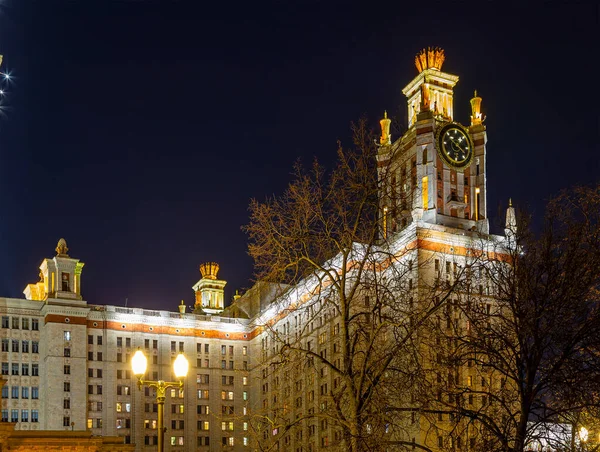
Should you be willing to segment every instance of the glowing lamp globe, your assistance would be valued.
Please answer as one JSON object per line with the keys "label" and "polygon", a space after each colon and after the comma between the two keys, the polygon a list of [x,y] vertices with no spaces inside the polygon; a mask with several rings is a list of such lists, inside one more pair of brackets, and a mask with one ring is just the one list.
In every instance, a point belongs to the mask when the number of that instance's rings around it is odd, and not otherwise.
{"label": "glowing lamp globe", "polygon": [[143,376],[146,372],[147,364],[147,359],[142,350],[138,349],[133,356],[131,361],[132,369],[134,375],[139,377]]}
{"label": "glowing lamp globe", "polygon": [[579,433],[580,440],[583,442],[587,442],[589,436],[589,432],[587,428],[583,427],[581,427]]}
{"label": "glowing lamp globe", "polygon": [[187,376],[189,365],[188,361],[183,354],[180,353],[175,360],[173,365],[174,369],[175,376],[177,379],[181,379]]}

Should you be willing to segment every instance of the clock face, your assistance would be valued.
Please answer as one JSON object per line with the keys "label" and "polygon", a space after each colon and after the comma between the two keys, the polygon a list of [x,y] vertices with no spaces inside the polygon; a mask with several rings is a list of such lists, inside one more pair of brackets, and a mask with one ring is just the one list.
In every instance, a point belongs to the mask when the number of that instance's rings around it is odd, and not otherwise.
{"label": "clock face", "polygon": [[457,124],[451,123],[442,127],[437,134],[437,145],[440,156],[451,166],[458,168],[464,168],[470,164],[473,156],[473,143],[466,129]]}

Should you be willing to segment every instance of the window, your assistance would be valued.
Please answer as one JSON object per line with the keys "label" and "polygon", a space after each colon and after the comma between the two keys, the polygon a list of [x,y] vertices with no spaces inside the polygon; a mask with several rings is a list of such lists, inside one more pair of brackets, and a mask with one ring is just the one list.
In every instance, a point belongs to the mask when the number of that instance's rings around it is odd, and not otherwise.
{"label": "window", "polygon": [[70,373],[70,365],[64,365],[63,367],[63,371],[65,375],[69,375]]}
{"label": "window", "polygon": [[222,431],[233,431],[234,429],[234,425],[233,421],[223,421],[221,424]]}
{"label": "window", "polygon": [[209,397],[209,391],[207,390],[198,390],[198,399],[208,399]]}
{"label": "window", "polygon": [[158,340],[153,340],[153,347],[151,348],[156,349],[158,348]]}
{"label": "window", "polygon": [[103,337],[101,336],[97,336],[97,345],[102,345],[103,343]]}
{"label": "window", "polygon": [[34,399],[38,399],[39,397],[39,388],[37,387],[32,387],[31,390],[31,398]]}
{"label": "window", "polygon": [[39,376],[39,364],[35,363],[31,364],[32,376]]}
{"label": "window", "polygon": [[171,436],[170,439],[170,444],[174,446],[180,445],[180,446],[184,445],[184,437],[182,436]]}
{"label": "window", "polygon": [[171,351],[174,352],[176,351],[176,341],[171,341]]}
{"label": "window", "polygon": [[242,355],[245,356],[247,355],[247,346],[243,346],[242,349]]}
{"label": "window", "polygon": [[227,346],[223,345],[221,347],[221,354],[224,355],[226,354],[226,347]]}
{"label": "window", "polygon": [[209,344],[205,344],[205,353],[209,353]]}
{"label": "window", "polygon": [[69,331],[64,331],[64,340],[66,341],[70,341],[71,339],[71,332]]}
{"label": "window", "polygon": [[[37,331],[39,330],[39,319],[32,319],[31,322],[32,330]],[[33,419],[33,416],[32,417]]]}
{"label": "window", "polygon": [[8,422],[8,409],[2,409],[1,412],[1,422]]}
{"label": "window", "polygon": [[13,338],[12,343],[12,351],[15,352],[19,352],[20,346],[19,348],[20,342],[19,340],[14,340]]}
{"label": "window", "polygon": [[27,410],[21,410],[21,422],[28,422],[29,418],[29,411]]}
{"label": "window", "polygon": [[20,398],[19,397],[19,386],[12,386],[11,389],[11,398],[16,399]]}
{"label": "window", "polygon": [[3,375],[9,375],[9,363],[7,362],[2,362],[1,373]]}
{"label": "window", "polygon": [[9,317],[7,316],[2,316],[2,328],[9,328]]}
{"label": "window", "polygon": [[8,352],[9,350],[9,340],[7,339],[2,339],[2,352]]}
{"label": "window", "polygon": [[66,347],[64,349],[64,357],[70,357],[70,348]]}
{"label": "window", "polygon": [[11,422],[16,423],[19,421],[19,410],[17,409],[11,409]]}
{"label": "window", "polygon": [[8,386],[3,386],[2,389],[2,397],[3,399],[7,399],[9,395],[9,391]]}
{"label": "window", "polygon": [[103,354],[102,352],[98,352],[97,355],[97,361],[102,361],[103,359]]}
{"label": "window", "polygon": [[19,329],[19,318],[17,317],[13,317],[12,320],[12,329]]}
{"label": "window", "polygon": [[19,375],[19,364],[17,363],[13,363],[12,366],[12,370],[11,374],[14,375]]}
{"label": "window", "polygon": [[221,399],[224,400],[232,400],[234,399],[234,395],[233,391],[221,391]]}
{"label": "window", "polygon": [[35,410],[31,410],[31,422],[33,422],[37,423],[39,418],[38,410],[34,409]]}
{"label": "window", "polygon": [[22,318],[22,329],[25,330],[29,330],[29,318]]}
{"label": "window", "polygon": [[100,395],[102,394],[102,385],[97,385],[97,394]]}
{"label": "window", "polygon": [[21,349],[23,353],[28,353],[29,351],[29,341],[25,340],[23,340],[21,345]]}
{"label": "window", "polygon": [[184,351],[184,342],[179,342],[179,352],[183,353]]}
{"label": "window", "polygon": [[37,341],[32,341],[32,353],[39,353],[39,342]]}
{"label": "window", "polygon": [[145,339],[144,342],[144,348],[149,349],[150,347],[150,341],[149,339]]}
{"label": "window", "polygon": [[66,409],[70,409],[71,404],[70,403],[70,398],[69,400],[68,398],[63,400],[63,408]]}

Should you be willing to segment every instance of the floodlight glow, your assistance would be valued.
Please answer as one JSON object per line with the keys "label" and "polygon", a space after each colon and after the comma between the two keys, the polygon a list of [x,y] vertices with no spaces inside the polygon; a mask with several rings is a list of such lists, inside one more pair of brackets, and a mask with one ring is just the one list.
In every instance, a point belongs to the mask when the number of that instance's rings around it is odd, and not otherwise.
{"label": "floodlight glow", "polygon": [[587,428],[583,427],[581,427],[579,432],[579,436],[582,442],[587,442],[589,436],[589,432]]}

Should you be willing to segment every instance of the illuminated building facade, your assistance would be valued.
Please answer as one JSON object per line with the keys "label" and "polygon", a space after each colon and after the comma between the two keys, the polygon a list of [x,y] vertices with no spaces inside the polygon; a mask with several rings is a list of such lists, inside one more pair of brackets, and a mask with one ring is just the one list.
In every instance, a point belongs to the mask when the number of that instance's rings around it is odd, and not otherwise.
{"label": "illuminated building facade", "polygon": [[[284,407],[295,418],[319,411],[339,382],[323,368],[310,370],[280,366],[277,372],[267,371],[279,356],[271,337],[274,332],[312,342],[319,352],[335,358],[338,345],[335,313],[325,314],[314,327],[306,328],[301,317],[290,318],[282,311],[271,313],[279,287],[258,284],[225,310],[223,294],[226,281],[218,279],[219,265],[210,262],[200,266],[201,278],[193,287],[196,302],[191,314],[182,303],[177,312],[88,304],[83,298],[81,288],[82,262],[69,256],[66,241],[59,240],[54,258],[44,260],[40,266],[40,281],[24,288],[25,299],[0,299],[2,353],[0,358],[5,385],[2,391],[2,421],[16,423],[16,430],[88,430],[94,435],[124,437],[126,443],[135,443],[137,451],[152,450],[157,444],[157,405],[152,388],[137,389],[129,360],[139,347],[149,358],[148,379],[172,380],[172,360],[182,351],[191,363],[183,390],[171,389],[165,404],[166,451],[251,450],[253,441],[277,442],[279,451],[312,452],[339,443],[340,436],[330,424],[308,420],[298,424],[298,428],[283,435],[274,430],[261,438],[251,431],[250,413]],[[393,175],[381,196],[382,234],[396,248],[411,243],[420,244],[405,259],[432,263],[429,269],[416,268],[413,276],[416,289],[422,281],[439,277],[452,281],[457,267],[468,261],[467,250],[489,232],[486,202],[486,132],[477,94],[471,99],[472,115],[469,127],[454,122],[453,91],[459,77],[441,71],[444,58],[443,50],[435,49],[422,52],[415,60],[419,73],[403,90],[408,100],[408,130],[394,142],[390,135],[390,119],[383,118],[377,167],[392,169]],[[413,440],[434,450],[456,443],[443,419],[436,427],[427,419],[406,419],[403,440]],[[459,439],[467,451],[470,438],[467,434]],[[491,243],[505,238],[488,236]],[[261,325],[271,321],[269,330]],[[477,374],[463,373],[465,379]]]}
{"label": "illuminated building facade", "polygon": [[201,265],[202,278],[193,286],[197,300],[193,313],[186,313],[183,305],[175,312],[108,306],[89,305],[81,296],[81,271],[84,264],[69,256],[66,242],[61,238],[54,258],[44,260],[40,266],[40,281],[25,288],[26,299],[0,299],[2,351],[2,374],[6,383],[2,390],[2,421],[16,423],[15,430],[88,430],[94,435],[124,437],[125,443],[136,443],[136,450],[155,449],[157,442],[157,408],[154,390],[146,387],[140,391],[132,374],[130,360],[136,349],[141,348],[149,358],[147,378],[172,380],[172,360],[182,351],[189,360],[191,368],[182,390],[170,389],[165,406],[165,450],[241,450],[248,441],[247,423],[243,421],[249,397],[250,333],[247,320],[222,317],[224,281],[217,279],[218,264],[210,263]]}

